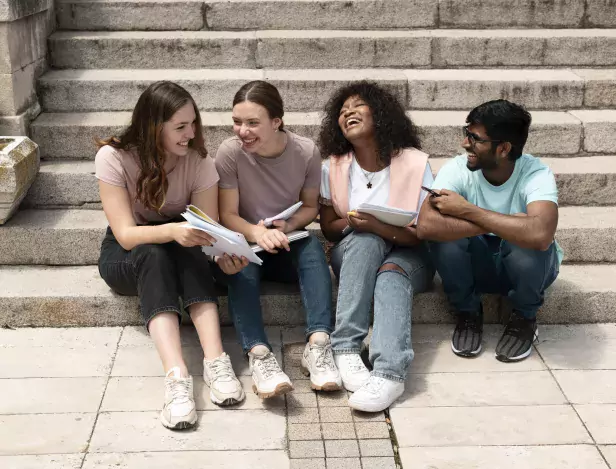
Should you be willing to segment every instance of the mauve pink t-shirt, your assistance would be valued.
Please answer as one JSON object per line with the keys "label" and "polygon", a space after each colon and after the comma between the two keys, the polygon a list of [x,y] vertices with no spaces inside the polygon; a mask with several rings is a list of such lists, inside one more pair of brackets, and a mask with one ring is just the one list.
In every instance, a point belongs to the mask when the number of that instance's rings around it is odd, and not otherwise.
{"label": "mauve pink t-shirt", "polygon": [[286,148],[280,156],[273,158],[266,158],[245,151],[239,138],[233,137],[226,140],[220,145],[215,160],[220,179],[219,188],[224,189],[239,189],[239,215],[249,223],[256,224],[261,220],[276,215],[299,201],[301,189],[319,188],[321,175],[321,158],[319,150],[311,139],[299,136],[291,132],[286,131],[288,138]]}
{"label": "mauve pink t-shirt", "polygon": [[146,209],[141,202],[135,200],[137,182],[140,172],[139,159],[134,152],[117,149],[109,145],[100,148],[95,159],[95,175],[99,180],[112,185],[127,188],[131,200],[133,215],[137,224],[142,225],[151,222],[164,222],[177,217],[185,210],[186,205],[190,204],[192,194],[201,192],[208,189],[217,184],[219,177],[214,163],[211,157],[202,158],[196,151],[190,151],[185,157],[179,158],[177,164],[167,175],[169,184],[165,202],[159,213],[154,210]]}

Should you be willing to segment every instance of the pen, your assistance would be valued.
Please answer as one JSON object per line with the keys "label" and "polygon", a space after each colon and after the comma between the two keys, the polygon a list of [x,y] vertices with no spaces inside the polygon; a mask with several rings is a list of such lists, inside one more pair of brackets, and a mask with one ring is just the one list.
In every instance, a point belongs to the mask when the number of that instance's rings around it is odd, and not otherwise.
{"label": "pen", "polygon": [[428,188],[424,186],[421,186],[421,188],[431,194],[431,196],[438,197],[440,196],[440,194],[431,189]]}

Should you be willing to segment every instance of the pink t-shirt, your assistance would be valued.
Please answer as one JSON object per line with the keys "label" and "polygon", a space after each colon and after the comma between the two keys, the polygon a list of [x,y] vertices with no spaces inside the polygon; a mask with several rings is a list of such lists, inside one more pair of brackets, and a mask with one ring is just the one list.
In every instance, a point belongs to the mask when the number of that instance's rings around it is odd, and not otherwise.
{"label": "pink t-shirt", "polygon": [[142,225],[151,222],[164,222],[179,216],[190,202],[192,194],[201,192],[210,188],[218,183],[219,177],[214,163],[211,157],[202,158],[196,151],[189,152],[187,156],[179,159],[177,164],[167,175],[169,185],[164,205],[159,213],[154,210],[146,209],[141,202],[135,200],[137,182],[140,172],[139,160],[134,152],[117,149],[109,145],[100,148],[95,159],[96,177],[103,182],[116,186],[127,188],[132,204],[133,215],[137,224]]}
{"label": "pink t-shirt", "polygon": [[266,158],[244,151],[240,139],[235,136],[224,141],[219,148],[215,159],[216,167],[220,176],[219,188],[224,189],[239,189],[239,215],[250,223],[256,224],[261,220],[275,215],[299,201],[301,189],[320,188],[321,160],[320,152],[312,140],[286,131],[288,138],[286,148],[280,156],[273,158]]}

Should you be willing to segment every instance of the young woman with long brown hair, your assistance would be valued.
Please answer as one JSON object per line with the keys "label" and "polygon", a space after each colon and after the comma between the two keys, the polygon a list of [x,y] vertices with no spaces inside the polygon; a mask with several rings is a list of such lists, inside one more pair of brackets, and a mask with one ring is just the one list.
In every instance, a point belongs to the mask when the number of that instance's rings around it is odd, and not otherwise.
{"label": "young woman with long brown hair", "polygon": [[[99,142],[100,148],[96,156],[96,176],[99,181],[100,196],[109,225],[101,249],[99,271],[106,283],[118,294],[138,296],[142,316],[157,349],[165,371],[165,403],[161,415],[162,424],[170,428],[186,428],[196,423],[197,417],[193,395],[193,380],[183,359],[180,338],[180,297],[197,330],[204,353],[204,380],[210,388],[210,400],[219,405],[233,404],[244,399],[244,392],[234,373],[229,357],[223,350],[218,315],[215,287],[207,258],[201,250],[201,246],[211,244],[212,238],[202,231],[189,228],[179,217],[189,203],[195,205],[214,219],[218,219],[218,176],[213,160],[207,156],[198,108],[189,93],[178,85],[170,82],[157,82],[148,87],[140,97],[133,112],[130,126],[120,135]],[[216,260],[222,270],[230,274],[238,272],[248,261],[226,257]]]}

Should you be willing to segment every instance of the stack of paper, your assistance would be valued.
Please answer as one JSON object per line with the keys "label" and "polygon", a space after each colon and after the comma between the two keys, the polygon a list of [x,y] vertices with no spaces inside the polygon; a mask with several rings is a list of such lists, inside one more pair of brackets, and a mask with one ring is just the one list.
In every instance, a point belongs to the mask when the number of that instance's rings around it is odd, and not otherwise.
{"label": "stack of paper", "polygon": [[419,212],[413,212],[386,206],[381,206],[364,203],[355,208],[355,210],[360,213],[366,213],[373,216],[381,222],[394,226],[403,227],[407,226],[413,222],[417,216]]}
{"label": "stack of paper", "polygon": [[209,234],[216,239],[215,243],[211,246],[203,246],[202,249],[205,254],[213,256],[221,256],[225,253],[239,257],[245,257],[251,262],[261,265],[263,261],[257,256],[247,242],[244,236],[240,233],[235,232],[224,227],[209,217],[203,212],[193,205],[188,205],[186,211],[182,215],[189,223],[191,228],[201,230]]}
{"label": "stack of paper", "polygon": [[[286,234],[289,241],[290,242],[305,238],[309,236],[309,232],[304,230],[300,230],[302,231],[296,231],[290,232]],[[258,245],[256,244],[250,244],[250,245],[252,249],[255,253],[264,251],[264,249]]]}

